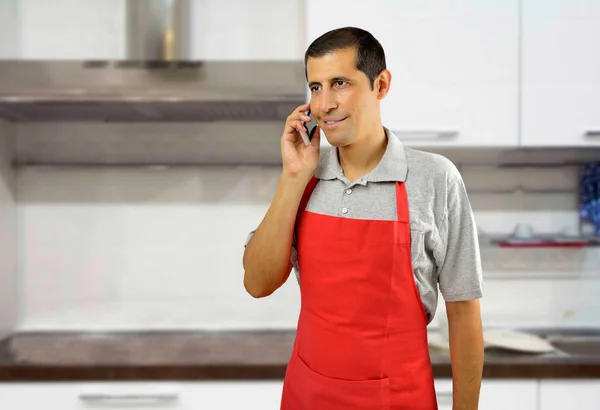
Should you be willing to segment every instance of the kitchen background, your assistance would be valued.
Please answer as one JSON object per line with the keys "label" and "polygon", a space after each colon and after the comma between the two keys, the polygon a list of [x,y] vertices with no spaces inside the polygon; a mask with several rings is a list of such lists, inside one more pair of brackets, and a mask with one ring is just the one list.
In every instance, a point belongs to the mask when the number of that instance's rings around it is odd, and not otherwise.
{"label": "kitchen background", "polygon": [[[263,330],[271,329],[294,330],[299,309],[299,289],[293,275],[283,287],[268,298],[254,299],[244,291],[242,260],[246,235],[259,224],[273,197],[280,169],[279,142],[285,115],[306,98],[302,58],[309,41],[333,27],[356,25],[370,30],[384,44],[395,88],[383,104],[384,122],[409,146],[447,155],[462,171],[479,227],[484,277],[483,319],[485,327],[600,329],[600,246],[519,248],[498,246],[497,239],[509,239],[516,227],[561,240],[593,234],[594,223],[582,219],[581,208],[599,200],[597,171],[595,185],[582,183],[584,168],[600,160],[600,1],[569,0],[369,1],[369,8],[385,10],[377,19],[342,1],[288,0],[191,0],[188,60],[209,63],[198,88],[187,89],[197,67],[180,69],[183,77],[161,76],[164,69],[81,63],[92,61],[128,61],[126,5],[136,3],[123,0],[0,0],[0,337],[31,331]],[[215,107],[199,107],[188,101],[170,102],[155,96],[149,110],[123,105],[116,95],[172,88],[208,101],[214,83],[220,97],[247,99],[254,94],[251,107],[213,103]],[[445,315],[441,294],[438,312],[430,328],[434,332]],[[62,93],[57,85],[67,85],[80,91]],[[599,404],[590,389],[590,406]],[[74,97],[85,104],[64,103]],[[93,96],[85,101],[81,89]]]}

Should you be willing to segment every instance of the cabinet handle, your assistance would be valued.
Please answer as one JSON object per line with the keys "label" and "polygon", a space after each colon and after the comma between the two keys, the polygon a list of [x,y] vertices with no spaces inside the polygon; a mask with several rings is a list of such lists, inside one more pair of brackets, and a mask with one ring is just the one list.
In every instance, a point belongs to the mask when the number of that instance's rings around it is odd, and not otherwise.
{"label": "cabinet handle", "polygon": [[418,141],[427,140],[443,140],[454,139],[458,137],[459,133],[458,131],[445,131],[409,130],[393,130],[392,132],[402,140],[414,140]]}
{"label": "cabinet handle", "polygon": [[179,401],[179,394],[80,394],[78,397],[80,401],[97,403],[116,402],[125,402],[129,403],[134,402],[150,402],[154,403],[158,402],[163,403]]}
{"label": "cabinet handle", "polygon": [[438,403],[438,405],[443,406],[448,406],[453,404],[452,396],[452,392],[437,392],[436,395]]}
{"label": "cabinet handle", "polygon": [[600,138],[600,130],[595,130],[597,131],[587,131],[585,135],[588,138]]}

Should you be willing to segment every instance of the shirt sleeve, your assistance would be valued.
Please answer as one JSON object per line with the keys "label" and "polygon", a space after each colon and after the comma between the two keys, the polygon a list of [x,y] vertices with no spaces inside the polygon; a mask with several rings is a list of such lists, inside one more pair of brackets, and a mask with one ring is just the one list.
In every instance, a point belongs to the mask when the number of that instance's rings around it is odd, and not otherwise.
{"label": "shirt sleeve", "polygon": [[445,301],[450,302],[477,299],[482,297],[482,270],[478,237],[476,222],[463,180],[459,175],[450,185],[447,194],[447,211],[441,229],[441,240],[434,250],[434,256],[436,260],[439,288]]}
{"label": "shirt sleeve", "polygon": [[246,240],[244,244],[244,248],[245,248],[256,231],[257,230],[252,230],[248,235],[246,238]]}

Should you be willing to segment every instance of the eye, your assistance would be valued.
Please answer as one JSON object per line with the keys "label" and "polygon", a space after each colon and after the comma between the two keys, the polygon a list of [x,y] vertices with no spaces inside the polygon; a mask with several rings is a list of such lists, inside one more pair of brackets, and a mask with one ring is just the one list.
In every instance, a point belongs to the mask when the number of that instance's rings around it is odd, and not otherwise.
{"label": "eye", "polygon": [[317,91],[317,90],[319,87],[315,85],[315,86],[310,87],[311,92],[313,92]]}
{"label": "eye", "polygon": [[339,80],[335,82],[336,86],[342,87],[348,84],[346,83],[348,82],[341,80]]}

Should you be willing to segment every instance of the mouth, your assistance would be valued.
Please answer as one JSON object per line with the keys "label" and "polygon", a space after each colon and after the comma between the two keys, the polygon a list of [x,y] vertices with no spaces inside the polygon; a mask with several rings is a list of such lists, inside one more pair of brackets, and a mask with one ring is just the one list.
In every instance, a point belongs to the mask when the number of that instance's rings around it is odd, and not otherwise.
{"label": "mouth", "polygon": [[326,129],[333,129],[335,128],[347,118],[342,118],[344,119],[336,120],[329,120],[323,121],[323,125],[325,128]]}

